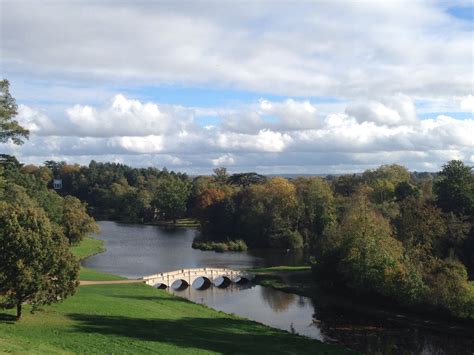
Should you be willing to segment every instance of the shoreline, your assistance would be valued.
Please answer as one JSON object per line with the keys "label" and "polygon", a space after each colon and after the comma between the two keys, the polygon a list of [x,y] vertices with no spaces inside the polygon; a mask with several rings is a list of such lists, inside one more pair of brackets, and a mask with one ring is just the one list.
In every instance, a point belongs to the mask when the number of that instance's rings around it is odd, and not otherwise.
{"label": "shoreline", "polygon": [[[259,285],[283,292],[311,298],[317,297],[322,299],[330,305],[347,311],[356,312],[362,315],[367,315],[376,318],[382,318],[386,321],[396,324],[403,325],[409,324],[421,329],[427,330],[438,333],[454,335],[467,338],[474,338],[474,320],[458,318],[447,318],[444,316],[437,316],[430,313],[416,313],[402,307],[398,308],[391,308],[376,304],[370,304],[364,303],[359,299],[350,300],[336,293],[330,293],[312,286],[306,287],[295,281],[291,282],[292,277],[297,276],[310,276],[310,270],[291,271],[291,267],[287,270],[283,270],[265,268],[261,271],[254,271],[257,277],[252,281]],[[285,269],[287,267],[276,267]]]}

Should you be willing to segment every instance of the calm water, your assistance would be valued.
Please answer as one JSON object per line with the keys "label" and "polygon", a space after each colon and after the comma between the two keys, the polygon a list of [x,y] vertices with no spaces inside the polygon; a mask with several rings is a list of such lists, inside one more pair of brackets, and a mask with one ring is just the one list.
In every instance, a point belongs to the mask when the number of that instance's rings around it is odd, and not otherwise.
{"label": "calm water", "polygon": [[[224,289],[213,287],[206,290],[199,290],[189,287],[183,291],[169,290],[174,294],[228,313],[232,313],[278,328],[290,331],[326,342],[343,344],[351,348],[368,353],[393,354],[474,354],[474,340],[464,331],[454,331],[452,335],[447,335],[444,329],[439,331],[427,329],[422,321],[415,325],[411,322],[402,321],[395,315],[389,319],[385,316],[379,318],[343,308],[324,301],[281,292],[250,283],[245,285],[231,285]],[[83,262],[84,266],[129,277],[135,277],[184,268],[211,266],[238,268],[299,263],[302,259],[302,255],[264,251],[241,253],[223,253],[207,252],[191,249],[191,243],[197,231],[190,229],[169,230],[153,226],[128,225],[111,222],[100,222],[101,231],[99,238],[106,241],[107,252],[88,258]]]}

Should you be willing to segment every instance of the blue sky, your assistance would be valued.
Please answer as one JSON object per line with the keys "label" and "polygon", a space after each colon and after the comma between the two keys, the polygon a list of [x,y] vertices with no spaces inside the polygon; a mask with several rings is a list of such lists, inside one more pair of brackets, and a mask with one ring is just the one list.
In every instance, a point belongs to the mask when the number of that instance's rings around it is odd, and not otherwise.
{"label": "blue sky", "polygon": [[215,166],[225,166],[234,171],[325,173],[361,171],[384,163],[399,163],[416,170],[436,170],[449,159],[462,159],[474,163],[473,94],[473,4],[469,1],[298,1],[214,2],[188,3],[122,1],[111,6],[111,2],[96,0],[86,2],[3,0],[1,4],[1,72],[11,83],[11,90],[20,105],[18,120],[32,131],[31,139],[20,148],[9,144],[4,148],[25,162],[37,164],[52,158],[85,164],[91,159],[122,162],[136,166],[152,165],[195,173],[209,173]]}

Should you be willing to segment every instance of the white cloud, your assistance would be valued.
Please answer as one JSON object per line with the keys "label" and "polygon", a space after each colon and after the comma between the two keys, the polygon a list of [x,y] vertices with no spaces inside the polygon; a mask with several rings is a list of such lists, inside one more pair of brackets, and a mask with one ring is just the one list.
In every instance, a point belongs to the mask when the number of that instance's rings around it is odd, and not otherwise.
{"label": "white cloud", "polygon": [[37,110],[25,105],[18,105],[18,114],[15,119],[25,128],[29,130],[32,134],[43,135],[50,135],[56,133],[57,129],[52,121],[43,113]]}
{"label": "white cloud", "polygon": [[460,103],[460,108],[465,111],[470,112],[474,114],[474,95],[467,95],[469,96],[462,97]]}
{"label": "white cloud", "polygon": [[347,114],[356,118],[360,122],[373,122],[380,125],[396,126],[403,124],[413,124],[417,122],[415,106],[412,100],[406,95],[399,94],[389,98],[385,98],[380,101],[371,101],[363,103],[358,103],[349,105],[346,110]]}
{"label": "white cloud", "polygon": [[233,158],[231,154],[225,154],[215,159],[211,159],[212,165],[215,166],[227,166],[232,165],[235,163],[235,159]]}
{"label": "white cloud", "polygon": [[80,89],[81,95],[88,95],[86,88],[103,93],[103,83],[121,86],[154,85],[208,85],[289,96],[328,96],[342,98],[367,98],[374,94],[391,96],[400,91],[419,98],[445,98],[464,95],[472,90],[472,77],[466,74],[472,72],[472,24],[466,21],[455,20],[438,1],[365,1],[227,2],[170,3],[162,2],[122,2],[113,6],[107,1],[70,2],[48,1],[7,1],[2,2],[2,37],[0,42],[4,73],[8,77],[43,81],[53,77]]}
{"label": "white cloud", "polygon": [[192,114],[190,110],[184,110],[178,106],[168,106],[164,105],[160,106],[153,103],[141,103],[140,101],[127,99],[124,95],[119,94],[112,99],[107,106],[99,109],[88,106],[76,105],[66,111],[70,122],[73,126],[76,133],[85,135],[98,137],[131,135],[129,136],[140,136],[153,134],[158,135],[173,132],[184,128],[192,119]]}
{"label": "white cloud", "polygon": [[[405,164],[414,169],[437,169],[449,159],[457,158],[470,161],[474,147],[474,119],[457,119],[444,115],[422,120],[416,117],[412,100],[400,94],[390,97],[358,104],[349,103],[347,108],[320,117],[317,104],[307,101],[285,100],[280,101],[262,100],[244,106],[240,105],[222,110],[218,108],[205,110],[154,103],[144,103],[118,95],[104,105],[94,106],[75,105],[67,109],[67,121],[63,123],[62,132],[55,131],[51,124],[55,121],[36,109],[25,106],[20,106],[21,120],[32,128],[32,139],[23,146],[6,145],[7,152],[15,154],[23,161],[41,163],[46,160],[60,157],[72,161],[119,159],[134,166],[165,165],[185,169],[190,172],[209,170],[214,166],[229,166],[239,170],[243,169],[275,172],[279,169],[302,172],[344,172],[363,169],[390,162]],[[217,115],[218,121],[213,127],[197,125],[196,118],[200,115],[208,115],[211,110]],[[255,124],[239,127],[253,121],[239,121],[237,117],[253,117]],[[267,121],[262,118],[271,113],[274,121]]]}

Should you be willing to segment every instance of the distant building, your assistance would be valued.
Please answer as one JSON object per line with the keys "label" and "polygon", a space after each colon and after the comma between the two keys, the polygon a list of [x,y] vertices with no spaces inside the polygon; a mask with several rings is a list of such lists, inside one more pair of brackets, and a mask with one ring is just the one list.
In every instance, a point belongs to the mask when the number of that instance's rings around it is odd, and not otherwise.
{"label": "distant building", "polygon": [[62,189],[62,179],[54,179],[53,182],[53,188],[56,190]]}

